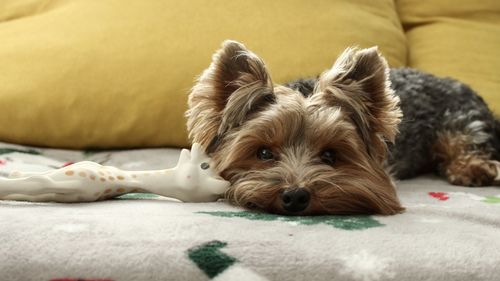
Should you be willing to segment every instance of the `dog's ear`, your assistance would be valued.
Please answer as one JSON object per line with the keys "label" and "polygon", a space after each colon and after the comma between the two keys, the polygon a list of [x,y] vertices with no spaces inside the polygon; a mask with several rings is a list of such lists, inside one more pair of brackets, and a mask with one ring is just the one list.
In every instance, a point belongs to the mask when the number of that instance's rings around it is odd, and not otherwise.
{"label": "dog's ear", "polygon": [[247,120],[251,113],[255,112],[274,101],[273,85],[263,61],[256,55],[250,51],[241,43],[234,41],[225,41],[220,49],[213,56],[211,65],[204,71],[191,91],[189,98],[189,109],[186,114],[188,121],[188,129],[192,140],[201,144],[206,148],[229,130],[239,126]]}
{"label": "dog's ear", "polygon": [[367,144],[379,152],[377,158],[384,157],[385,151],[385,141],[394,142],[398,131],[397,126],[400,122],[402,115],[399,105],[399,98],[394,93],[390,86],[389,69],[386,61],[381,55],[376,47],[365,49],[347,48],[334,64],[332,68],[321,75],[315,92],[325,101],[332,106],[339,106],[347,112],[356,124],[362,137]]}

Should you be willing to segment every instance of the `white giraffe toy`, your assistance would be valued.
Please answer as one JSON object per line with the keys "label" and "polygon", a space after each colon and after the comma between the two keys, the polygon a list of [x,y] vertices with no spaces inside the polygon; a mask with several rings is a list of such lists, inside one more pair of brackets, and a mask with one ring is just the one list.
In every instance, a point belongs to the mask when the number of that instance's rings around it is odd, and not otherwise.
{"label": "white giraffe toy", "polygon": [[110,166],[103,166],[95,162],[83,161],[55,170],[39,173],[12,172],[8,178],[0,178],[0,199],[25,201],[44,202],[50,201],[59,202],[88,202],[102,200],[133,192],[147,192],[178,199],[184,202],[205,202],[216,201],[229,188],[229,183],[216,175],[210,168],[209,158],[203,151],[200,145],[194,143],[191,152],[185,149],[182,150],[177,165],[170,169],[145,171],[126,171]]}

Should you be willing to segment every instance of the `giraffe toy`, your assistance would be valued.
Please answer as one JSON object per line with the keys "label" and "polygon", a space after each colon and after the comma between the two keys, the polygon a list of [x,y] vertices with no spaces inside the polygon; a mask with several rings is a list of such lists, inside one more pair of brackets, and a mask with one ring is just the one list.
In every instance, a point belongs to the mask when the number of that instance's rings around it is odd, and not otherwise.
{"label": "giraffe toy", "polygon": [[203,151],[200,144],[194,143],[191,152],[185,149],[182,150],[177,165],[170,169],[143,171],[126,171],[110,166],[103,166],[95,162],[83,161],[55,170],[40,173],[16,172],[11,173],[8,178],[0,178],[0,199],[9,200],[44,202],[50,201],[67,203],[74,202],[89,202],[103,200],[133,192],[139,192],[152,193],[177,199],[184,202],[205,202],[216,201],[229,188],[229,183],[216,175],[210,167],[209,158]]}

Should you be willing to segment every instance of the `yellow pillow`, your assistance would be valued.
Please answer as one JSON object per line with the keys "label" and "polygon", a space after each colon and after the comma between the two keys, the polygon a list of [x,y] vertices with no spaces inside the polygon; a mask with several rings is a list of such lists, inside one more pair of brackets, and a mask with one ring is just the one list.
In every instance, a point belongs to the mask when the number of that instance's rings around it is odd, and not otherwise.
{"label": "yellow pillow", "polygon": [[401,19],[406,30],[409,49],[409,66],[417,68],[442,76],[449,76],[460,80],[468,84],[482,96],[496,113],[500,113],[500,0],[483,0],[479,1],[461,0],[437,0],[433,1],[399,0],[397,4]]}
{"label": "yellow pillow", "polygon": [[187,94],[196,76],[209,65],[213,53],[224,39],[234,39],[242,42],[266,60],[276,83],[304,76],[314,76],[330,66],[344,47],[355,44],[363,47],[378,45],[393,66],[404,66],[406,57],[405,39],[392,0],[337,0],[304,1],[300,0],[238,0],[228,1],[184,0],[149,0],[145,1],[103,0],[96,1],[82,0],[64,1],[2,0],[0,7],[0,140],[33,145],[73,148],[101,147],[182,146],[188,145],[183,114],[187,106]]}

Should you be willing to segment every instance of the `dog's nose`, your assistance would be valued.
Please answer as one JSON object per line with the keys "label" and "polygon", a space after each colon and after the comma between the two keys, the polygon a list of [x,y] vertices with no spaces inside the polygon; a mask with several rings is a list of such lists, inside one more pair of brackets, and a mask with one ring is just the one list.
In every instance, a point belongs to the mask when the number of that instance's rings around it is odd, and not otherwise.
{"label": "dog's nose", "polygon": [[298,189],[288,190],[283,192],[281,197],[282,201],[282,205],[285,210],[291,212],[298,212],[302,211],[308,207],[310,199],[310,193],[304,188],[296,188]]}

